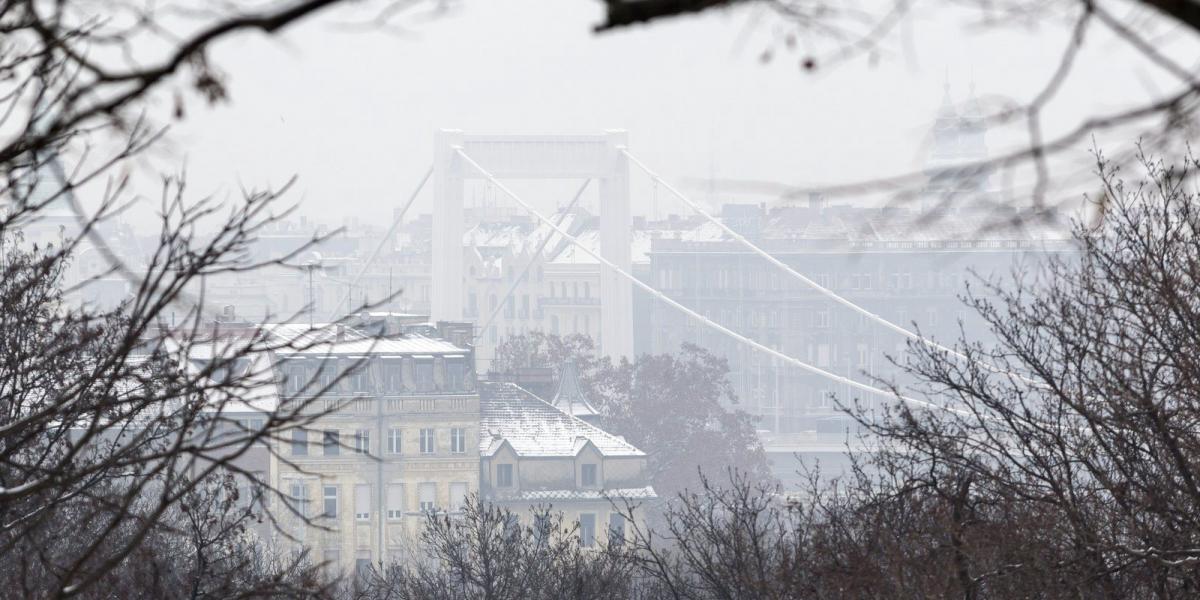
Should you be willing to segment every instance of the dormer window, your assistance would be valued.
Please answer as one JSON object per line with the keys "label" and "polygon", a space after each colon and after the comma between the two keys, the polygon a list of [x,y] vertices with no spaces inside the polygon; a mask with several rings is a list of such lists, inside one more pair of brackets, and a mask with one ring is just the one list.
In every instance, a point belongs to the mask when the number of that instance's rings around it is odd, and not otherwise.
{"label": "dormer window", "polygon": [[497,467],[496,487],[501,488],[509,488],[513,487],[513,464],[499,464]]}
{"label": "dormer window", "polygon": [[597,464],[583,464],[581,467],[581,485],[585,487],[593,487],[597,485]]}
{"label": "dormer window", "polygon": [[416,360],[414,372],[416,383],[417,392],[431,392],[435,390],[434,371],[434,362],[432,357],[421,357]]}

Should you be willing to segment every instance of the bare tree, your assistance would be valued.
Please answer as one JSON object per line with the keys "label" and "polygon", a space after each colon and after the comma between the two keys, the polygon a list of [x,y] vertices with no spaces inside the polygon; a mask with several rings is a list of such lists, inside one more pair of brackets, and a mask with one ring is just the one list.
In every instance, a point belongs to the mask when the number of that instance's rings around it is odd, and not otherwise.
{"label": "bare tree", "polygon": [[576,525],[565,526],[561,514],[552,512],[552,507],[541,507],[524,516],[526,522],[522,524],[520,515],[471,497],[458,516],[430,514],[421,535],[415,559],[407,563],[391,565],[371,578],[363,593],[364,597],[393,600],[410,599],[428,600],[480,598],[489,600],[573,598],[582,599],[631,598],[630,564],[619,553],[584,548],[580,544]]}
{"label": "bare tree", "polygon": [[[263,483],[238,460],[248,452],[312,422],[322,411],[309,406],[329,382],[302,381],[303,390],[251,424],[230,417],[231,407],[253,405],[275,381],[269,358],[275,351],[300,346],[255,326],[234,330],[213,320],[199,284],[207,277],[287,263],[298,252],[260,262],[246,258],[257,234],[288,214],[276,207],[281,191],[251,191],[233,205],[189,197],[180,178],[164,178],[157,247],[132,263],[98,232],[127,206],[128,171],[142,166],[133,160],[160,139],[163,131],[150,118],[161,92],[174,89],[173,117],[182,118],[188,94],[212,103],[226,97],[221,72],[205,58],[211,45],[245,30],[272,34],[336,2],[332,0],[301,0],[260,5],[60,2],[0,1],[0,283],[0,559],[0,587],[22,597],[109,596],[294,596],[322,592],[304,561],[263,559],[244,530],[248,519],[271,518],[266,509],[280,493],[266,486],[244,509],[233,506],[228,482]],[[106,273],[126,278],[133,292],[114,310],[66,302],[63,278],[77,251],[87,245],[106,259]],[[75,219],[48,245],[25,239],[65,206]]]}
{"label": "bare tree", "polygon": [[999,339],[994,348],[964,342],[960,348],[971,359],[963,362],[942,352],[913,347],[910,368],[929,397],[947,409],[921,411],[899,406],[883,420],[859,417],[888,443],[874,461],[896,482],[883,491],[940,519],[931,531],[952,549],[944,566],[958,573],[958,590],[966,597],[1002,596],[1023,589],[1050,596],[1191,598],[1200,588],[1197,547],[1200,530],[1196,463],[1200,450],[1196,430],[1198,373],[1194,355],[1200,311],[1193,289],[1200,274],[1200,198],[1187,182],[1198,165],[1194,157],[1177,166],[1142,156],[1145,180],[1127,182],[1113,165],[1100,157],[1097,163],[1104,192],[1096,201],[1106,216],[1098,226],[1077,228],[1080,257],[1048,259],[1044,270],[1016,275],[1016,288],[987,283],[997,300],[968,297]]}
{"label": "bare tree", "polygon": [[[923,2],[888,0],[877,2],[831,2],[824,0],[604,0],[606,19],[595,29],[607,31],[699,12],[753,5],[774,18],[755,18],[754,23],[769,23],[770,34],[761,60],[794,60],[803,72],[823,71],[857,58],[874,63],[893,52],[906,17],[967,10],[967,26],[1028,30],[1040,24],[1039,35],[1053,35],[1062,49],[1045,57],[1054,68],[1032,95],[1016,100],[997,97],[970,109],[972,119],[995,126],[1013,126],[1023,141],[989,158],[889,175],[872,174],[862,179],[835,184],[741,181],[725,181],[726,188],[743,192],[775,194],[785,201],[817,192],[832,195],[891,194],[894,203],[910,202],[930,180],[970,180],[992,172],[1021,184],[1019,207],[1007,200],[976,193],[969,201],[992,208],[994,217],[986,226],[1005,226],[1024,219],[1057,220],[1059,209],[1076,210],[1077,186],[1090,183],[1088,170],[1077,161],[1090,137],[1111,130],[1160,153],[1177,153],[1195,133],[1200,79],[1186,52],[1170,46],[1195,41],[1200,33],[1200,11],[1192,2],[1161,0],[1066,0],[1055,2],[1029,2],[1025,0]],[[1049,128],[1044,117],[1082,61],[1092,60],[1084,50],[1106,44],[1105,38],[1115,38],[1120,47],[1139,57],[1147,69],[1166,78],[1165,91],[1147,89],[1146,98],[1124,106],[1083,114],[1067,128]],[[1109,156],[1115,164],[1136,164],[1136,153],[1131,149]],[[1142,81],[1132,69],[1125,78],[1115,71],[1113,78],[1132,86]],[[961,204],[961,194],[952,195]]]}

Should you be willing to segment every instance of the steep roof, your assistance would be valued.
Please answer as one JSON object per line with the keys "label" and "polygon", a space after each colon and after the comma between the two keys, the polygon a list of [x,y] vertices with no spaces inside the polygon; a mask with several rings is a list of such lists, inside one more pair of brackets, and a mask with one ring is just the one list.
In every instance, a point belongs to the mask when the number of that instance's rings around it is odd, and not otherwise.
{"label": "steep roof", "polygon": [[349,327],[341,327],[340,335],[336,326],[317,324],[313,327],[303,324],[270,324],[263,327],[279,340],[288,343],[293,347],[276,350],[278,355],[302,356],[387,354],[464,354],[469,351],[443,339],[413,333],[394,338],[382,338],[372,337],[359,330]]}
{"label": "steep roof", "polygon": [[551,404],[565,413],[577,417],[585,419],[598,416],[599,412],[591,405],[582,392],[578,379],[578,370],[573,360],[568,360],[563,364],[560,374],[559,385]]}
{"label": "steep roof", "polygon": [[618,437],[565,413],[518,386],[508,382],[482,382],[480,387],[481,419],[480,453],[485,456],[493,456],[506,442],[518,456],[528,457],[532,456],[553,457],[575,456],[589,442],[603,455],[609,457],[626,456],[630,457],[645,456],[644,452]]}

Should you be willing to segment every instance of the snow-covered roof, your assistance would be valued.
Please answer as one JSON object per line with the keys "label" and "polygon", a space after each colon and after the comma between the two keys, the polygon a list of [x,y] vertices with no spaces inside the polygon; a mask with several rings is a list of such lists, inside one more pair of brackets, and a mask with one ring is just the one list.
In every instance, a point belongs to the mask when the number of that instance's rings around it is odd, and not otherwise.
{"label": "snow-covered roof", "polygon": [[[598,264],[597,260],[578,246],[569,242],[549,261],[553,264]],[[574,234],[579,243],[591,251],[598,254],[600,250],[599,232],[595,229],[589,229]]]}
{"label": "snow-covered roof", "polygon": [[618,437],[565,413],[515,384],[504,382],[482,382],[480,390],[481,412],[480,452],[484,456],[491,456],[507,443],[518,456],[574,456],[589,443],[602,455],[610,457],[629,456],[645,456],[644,452]]}
{"label": "snow-covered roof", "polygon": [[[217,378],[225,377],[238,378],[239,385],[229,388],[216,387],[210,394],[209,405],[212,410],[218,409],[223,413],[267,413],[276,410],[279,400],[279,392],[271,366],[265,352],[253,352],[229,361],[228,367],[215,374]],[[229,350],[223,342],[196,343],[188,347],[182,365],[189,375],[196,377],[216,358],[224,357]],[[214,384],[222,383],[213,379]]]}
{"label": "snow-covered roof", "polygon": [[375,338],[351,327],[342,327],[339,335],[338,327],[319,324],[312,328],[302,324],[272,324],[264,327],[281,341],[290,342],[292,347],[279,349],[275,352],[282,357],[299,356],[349,355],[362,356],[369,354],[415,354],[460,355],[465,354],[469,351],[443,339],[416,334],[409,334],[395,338]]}
{"label": "snow-covered roof", "polygon": [[[750,236],[767,251],[783,252],[804,247],[811,243],[883,248],[904,244],[954,244],[953,248],[992,247],[988,244],[1015,242],[1061,242],[1071,239],[1068,228],[1052,222],[1029,221],[1010,227],[982,228],[980,215],[971,211],[951,212],[935,215],[923,215],[915,210],[841,206],[817,210],[807,207],[779,207],[761,215],[761,223]],[[658,252],[686,248],[696,250],[695,243],[718,243],[735,247],[736,243],[715,224],[706,222],[680,233],[651,234],[652,241],[662,242],[652,250]]]}
{"label": "snow-covered roof", "polygon": [[[510,221],[487,221],[479,223],[465,232],[463,236],[463,245],[480,251],[484,249],[504,249],[515,255],[530,255],[545,241],[550,238],[543,250],[544,255],[551,256],[557,253],[565,240],[547,224],[535,221]],[[591,217],[579,208],[568,212],[560,212],[551,217],[561,229],[575,234]]]}
{"label": "snow-covered roof", "polygon": [[632,488],[618,488],[598,490],[576,489],[546,490],[521,490],[510,493],[500,494],[498,499],[505,501],[511,501],[516,500],[533,502],[578,500],[591,501],[610,499],[648,499],[658,497],[652,486]]}
{"label": "snow-covered roof", "polygon": [[279,350],[278,354],[288,356],[304,356],[347,355],[364,356],[370,354],[411,354],[464,355],[469,351],[443,339],[441,339],[412,334],[399,338],[392,339],[376,338],[352,339],[341,341],[321,342],[305,348]]}

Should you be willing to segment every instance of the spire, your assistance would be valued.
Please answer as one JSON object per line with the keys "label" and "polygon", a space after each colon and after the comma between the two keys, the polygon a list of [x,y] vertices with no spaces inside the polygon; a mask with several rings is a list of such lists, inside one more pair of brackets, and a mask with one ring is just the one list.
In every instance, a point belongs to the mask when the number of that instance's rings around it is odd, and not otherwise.
{"label": "spire", "polygon": [[933,141],[932,152],[930,158],[936,162],[953,161],[958,153],[960,119],[950,92],[949,72],[947,67],[943,85],[943,97],[934,122],[932,133]]}
{"label": "spire", "polygon": [[957,118],[957,112],[952,99],[950,89],[951,89],[948,66],[946,67],[943,85],[943,95],[941,105],[938,112],[937,119],[939,128],[944,124],[948,126],[952,125],[952,120]]}
{"label": "spire", "polygon": [[558,388],[551,404],[565,413],[590,423],[598,417],[599,413],[583,395],[578,378],[578,370],[573,360],[568,359],[563,364],[560,370],[560,378]]}

